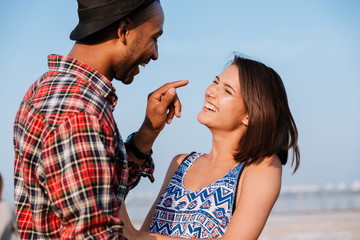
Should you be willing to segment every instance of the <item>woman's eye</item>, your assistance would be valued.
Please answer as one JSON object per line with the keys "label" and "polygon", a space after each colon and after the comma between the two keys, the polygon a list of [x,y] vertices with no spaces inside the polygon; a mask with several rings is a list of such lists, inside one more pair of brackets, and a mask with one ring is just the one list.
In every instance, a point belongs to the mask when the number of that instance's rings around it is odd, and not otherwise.
{"label": "woman's eye", "polygon": [[225,92],[231,95],[233,94],[228,90],[225,89]]}
{"label": "woman's eye", "polygon": [[214,84],[218,84],[218,83],[215,79],[213,82]]}

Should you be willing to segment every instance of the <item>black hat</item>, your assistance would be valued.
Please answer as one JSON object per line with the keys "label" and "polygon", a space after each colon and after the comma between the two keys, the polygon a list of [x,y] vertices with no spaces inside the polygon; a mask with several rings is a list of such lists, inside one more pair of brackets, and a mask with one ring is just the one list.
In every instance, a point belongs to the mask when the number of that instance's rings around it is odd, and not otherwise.
{"label": "black hat", "polygon": [[71,32],[70,37],[71,40],[80,40],[92,34],[101,30],[115,22],[139,10],[144,8],[156,0],[78,0],[78,10],[79,22],[75,29]]}

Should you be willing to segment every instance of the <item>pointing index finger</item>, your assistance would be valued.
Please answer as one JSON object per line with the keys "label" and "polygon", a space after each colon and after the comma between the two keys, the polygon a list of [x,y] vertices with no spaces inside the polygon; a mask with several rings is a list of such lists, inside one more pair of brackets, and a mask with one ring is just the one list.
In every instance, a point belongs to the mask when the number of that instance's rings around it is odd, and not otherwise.
{"label": "pointing index finger", "polygon": [[187,80],[181,80],[173,82],[169,83],[166,84],[169,84],[169,87],[173,87],[176,88],[181,87],[187,85],[189,81]]}
{"label": "pointing index finger", "polygon": [[171,88],[177,88],[182,87],[188,84],[188,80],[178,80],[180,81],[176,81],[168,83],[167,83],[162,86],[154,92],[154,97],[159,98],[163,95]]}

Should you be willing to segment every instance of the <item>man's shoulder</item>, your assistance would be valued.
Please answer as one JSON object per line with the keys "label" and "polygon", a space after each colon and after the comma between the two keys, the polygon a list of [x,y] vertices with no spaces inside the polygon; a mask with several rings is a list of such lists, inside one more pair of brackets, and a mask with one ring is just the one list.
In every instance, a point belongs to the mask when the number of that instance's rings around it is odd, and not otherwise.
{"label": "man's shoulder", "polygon": [[22,103],[22,107],[30,108],[34,114],[39,114],[48,124],[56,126],[70,117],[81,112],[85,112],[95,116],[101,119],[104,112],[107,112],[107,105],[104,99],[88,81],[74,74],[69,73],[49,71],[37,80],[30,88],[26,94]]}
{"label": "man's shoulder", "polygon": [[29,90],[27,94],[29,96],[25,100],[29,102],[32,106],[45,114],[57,111],[61,108],[63,112],[69,109],[67,108],[72,106],[72,110],[75,110],[74,106],[78,109],[82,109],[84,100],[81,96],[82,94],[81,88],[83,88],[84,81],[76,76],[71,74],[59,72],[46,72],[41,78],[37,80]]}

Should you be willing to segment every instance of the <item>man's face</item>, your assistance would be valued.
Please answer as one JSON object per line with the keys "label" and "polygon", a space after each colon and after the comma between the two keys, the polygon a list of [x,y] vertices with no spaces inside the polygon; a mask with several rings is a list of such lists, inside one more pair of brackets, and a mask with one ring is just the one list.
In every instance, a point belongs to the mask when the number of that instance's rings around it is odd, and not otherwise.
{"label": "man's face", "polygon": [[125,84],[130,84],[133,80],[135,75],[137,75],[140,71],[139,66],[144,66],[150,62],[150,60],[157,60],[158,56],[158,47],[157,40],[161,35],[163,31],[164,18],[164,14],[160,4],[161,3],[155,2],[152,7],[152,16],[146,21],[137,26],[130,31],[127,37],[127,42],[126,51],[121,60],[121,65],[120,63],[115,72],[116,75],[115,78],[121,81]]}

